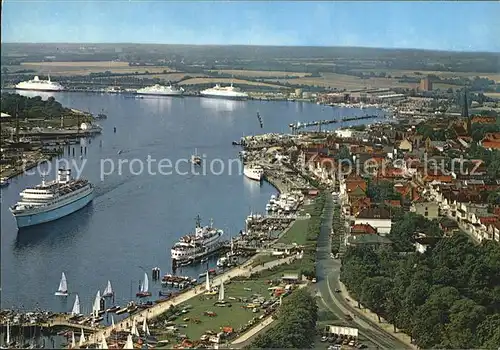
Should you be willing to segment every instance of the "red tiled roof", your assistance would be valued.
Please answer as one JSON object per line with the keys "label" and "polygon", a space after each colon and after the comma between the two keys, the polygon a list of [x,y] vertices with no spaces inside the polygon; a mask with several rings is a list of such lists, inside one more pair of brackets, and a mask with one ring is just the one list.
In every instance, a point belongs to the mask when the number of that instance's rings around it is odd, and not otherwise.
{"label": "red tiled roof", "polygon": [[351,226],[351,234],[377,234],[377,230],[370,225],[368,224],[356,224]]}

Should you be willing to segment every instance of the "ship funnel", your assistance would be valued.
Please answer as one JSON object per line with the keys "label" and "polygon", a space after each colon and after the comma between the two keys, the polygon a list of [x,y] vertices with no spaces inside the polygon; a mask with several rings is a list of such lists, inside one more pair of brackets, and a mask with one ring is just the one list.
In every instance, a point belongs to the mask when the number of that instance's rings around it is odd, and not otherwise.
{"label": "ship funnel", "polygon": [[58,173],[57,182],[60,183],[64,184],[69,182],[71,179],[71,170],[69,169],[60,168],[59,170],[58,168]]}

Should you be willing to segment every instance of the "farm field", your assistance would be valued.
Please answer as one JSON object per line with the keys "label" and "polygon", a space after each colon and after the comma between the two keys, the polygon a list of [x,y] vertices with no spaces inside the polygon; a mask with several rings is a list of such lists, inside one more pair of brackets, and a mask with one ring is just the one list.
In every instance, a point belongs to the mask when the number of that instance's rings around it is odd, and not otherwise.
{"label": "farm field", "polygon": [[354,69],[354,71],[363,72],[372,72],[376,73],[385,72],[389,75],[394,76],[400,76],[404,75],[411,76],[415,76],[415,72],[419,73],[423,76],[430,75],[430,74],[442,77],[450,78],[457,77],[473,77],[477,76],[487,78],[493,80],[498,83],[500,83],[500,73],[487,73],[465,72],[460,72],[438,71],[433,71],[411,70],[397,70],[375,69]]}
{"label": "farm field", "polygon": [[250,77],[250,78],[257,77],[278,77],[282,76],[284,78],[287,76],[305,77],[310,75],[310,73],[297,72],[293,72],[289,71],[288,72],[280,71],[271,71],[249,70],[236,70],[224,69],[222,70],[211,70],[211,72],[220,72],[226,74],[231,74],[235,76]]}
{"label": "farm field", "polygon": [[[128,66],[128,62],[101,61],[99,62],[24,62],[19,66],[5,66],[11,71],[31,69],[42,75],[48,74],[65,76],[68,75],[86,75],[92,73],[100,73],[106,71],[110,71],[114,73],[128,73],[132,74],[136,72],[142,73],[147,71],[153,73],[173,72],[168,67],[158,66]],[[30,75],[35,73],[26,73]]]}
{"label": "farm field", "polygon": [[233,83],[235,85],[241,84],[246,85],[261,86],[279,89],[284,87],[276,84],[268,83],[255,82],[241,79],[221,78],[192,78],[183,81],[178,85],[186,85],[209,84],[216,84],[214,83],[229,84]]}
{"label": "farm field", "polygon": [[307,77],[291,79],[273,79],[265,80],[270,83],[274,82],[307,85],[314,86],[328,87],[340,89],[352,89],[375,88],[393,88],[397,87],[404,88],[414,88],[417,84],[405,83],[399,83],[396,79],[388,78],[377,78],[363,79],[354,76],[334,73],[321,73],[321,77]]}

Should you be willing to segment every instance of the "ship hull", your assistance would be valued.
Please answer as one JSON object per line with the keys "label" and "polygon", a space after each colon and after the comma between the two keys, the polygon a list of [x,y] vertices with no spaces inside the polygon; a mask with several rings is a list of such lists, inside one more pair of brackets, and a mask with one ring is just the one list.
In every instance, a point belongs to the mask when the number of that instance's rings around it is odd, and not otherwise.
{"label": "ship hull", "polygon": [[61,92],[65,90],[63,89],[50,89],[44,88],[46,89],[40,89],[25,87],[17,87],[16,85],[15,89],[18,90],[30,91],[43,92]]}
{"label": "ship hull", "polygon": [[249,171],[245,169],[244,170],[244,175],[248,178],[252,180],[259,181],[261,181],[263,178],[263,174],[259,174],[254,172]]}
{"label": "ship hull", "polygon": [[178,97],[183,97],[183,93],[152,93],[140,92],[136,92],[136,95],[147,96],[161,96]]}
{"label": "ship hull", "polygon": [[236,96],[218,95],[214,95],[207,93],[200,93],[200,95],[201,97],[218,99],[233,100],[244,101],[248,99],[248,96]]}
{"label": "ship hull", "polygon": [[18,229],[19,228],[27,227],[45,223],[56,220],[63,217],[71,214],[81,209],[91,202],[94,194],[93,191],[88,194],[78,199],[63,206],[55,208],[51,210],[33,214],[29,214],[23,213],[14,215],[16,219]]}

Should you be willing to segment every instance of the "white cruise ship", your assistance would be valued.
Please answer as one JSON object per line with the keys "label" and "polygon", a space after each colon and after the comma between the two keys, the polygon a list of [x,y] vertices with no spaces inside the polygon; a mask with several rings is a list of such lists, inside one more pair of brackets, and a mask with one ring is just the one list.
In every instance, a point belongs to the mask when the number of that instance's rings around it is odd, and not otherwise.
{"label": "white cruise ship", "polygon": [[177,243],[175,243],[171,249],[171,259],[180,262],[192,261],[194,260],[211,253],[218,247],[218,243],[223,234],[223,230],[221,229],[214,228],[212,220],[209,226],[202,227],[200,217],[197,215],[195,232],[191,234],[181,237]]}
{"label": "white cruise ship", "polygon": [[168,96],[180,96],[184,93],[184,89],[182,88],[177,88],[170,85],[168,86],[164,86],[159,84],[155,84],[155,85],[142,88],[137,90],[135,94],[145,95]]}
{"label": "white cruise ship", "polygon": [[200,95],[204,97],[217,98],[231,99],[240,100],[246,100],[248,97],[248,93],[241,91],[241,89],[232,85],[224,87],[223,88],[220,84],[216,84],[213,88],[206,89],[201,91]]}
{"label": "white cruise ship", "polygon": [[258,181],[262,180],[264,176],[264,170],[261,166],[255,165],[244,165],[244,169],[243,171],[245,176],[250,179]]}
{"label": "white cruise ship", "polygon": [[56,180],[47,182],[42,178],[42,184],[32,187],[26,189],[20,193],[21,199],[13,206],[10,209],[16,219],[18,228],[31,226],[55,220],[70,214],[86,206],[93,198],[94,186],[86,180],[80,179],[71,179],[71,169],[59,169]]}
{"label": "white cruise ship", "polygon": [[48,80],[40,80],[38,76],[35,76],[33,80],[26,81],[18,83],[14,88],[21,90],[44,91],[63,91],[64,87],[60,84],[56,82],[52,82],[49,75]]}

